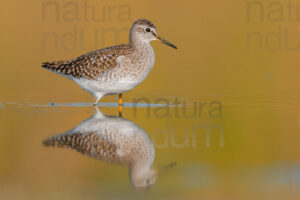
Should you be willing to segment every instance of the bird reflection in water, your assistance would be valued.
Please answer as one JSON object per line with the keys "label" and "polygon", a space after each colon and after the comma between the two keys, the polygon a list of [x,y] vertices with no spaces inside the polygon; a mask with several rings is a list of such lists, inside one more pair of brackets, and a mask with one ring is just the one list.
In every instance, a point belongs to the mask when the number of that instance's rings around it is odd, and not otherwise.
{"label": "bird reflection in water", "polygon": [[132,186],[137,190],[144,190],[148,189],[155,184],[158,174],[175,165],[175,163],[172,163],[159,170],[153,169],[152,166],[155,156],[155,150],[151,141],[146,132],[134,123],[121,117],[106,116],[99,111],[96,107],[95,112],[93,116],[84,121],[75,128],[67,132],[47,139],[43,142],[44,146],[53,146],[73,149],[85,155],[95,159],[110,163],[129,167],[129,176]]}

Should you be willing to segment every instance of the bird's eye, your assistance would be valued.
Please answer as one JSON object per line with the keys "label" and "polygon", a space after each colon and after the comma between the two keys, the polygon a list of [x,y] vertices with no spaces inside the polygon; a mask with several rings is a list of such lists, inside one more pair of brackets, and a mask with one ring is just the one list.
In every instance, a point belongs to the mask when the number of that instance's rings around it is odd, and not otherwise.
{"label": "bird's eye", "polygon": [[145,28],[146,32],[150,32],[150,28],[146,28],[146,30]]}

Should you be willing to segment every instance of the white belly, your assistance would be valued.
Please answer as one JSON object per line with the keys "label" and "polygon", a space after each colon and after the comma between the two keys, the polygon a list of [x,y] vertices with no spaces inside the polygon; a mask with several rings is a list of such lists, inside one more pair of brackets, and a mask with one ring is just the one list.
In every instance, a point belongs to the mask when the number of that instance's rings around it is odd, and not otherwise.
{"label": "white belly", "polygon": [[132,81],[134,80],[123,78],[125,79],[120,79],[119,81],[115,82],[105,82],[101,80],[94,80],[78,79],[74,80],[81,88],[95,95],[96,94],[100,93],[104,96],[110,94],[120,94],[132,89],[142,82],[143,81]]}

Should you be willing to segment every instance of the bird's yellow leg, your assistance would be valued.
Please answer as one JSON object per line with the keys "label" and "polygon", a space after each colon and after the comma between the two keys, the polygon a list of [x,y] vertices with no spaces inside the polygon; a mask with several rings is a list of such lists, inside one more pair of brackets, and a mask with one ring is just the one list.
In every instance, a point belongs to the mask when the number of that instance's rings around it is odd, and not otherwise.
{"label": "bird's yellow leg", "polygon": [[123,105],[122,96],[122,94],[119,94],[119,106],[122,105]]}
{"label": "bird's yellow leg", "polygon": [[119,116],[122,117],[122,107],[123,103],[122,98],[122,94],[119,94]]}

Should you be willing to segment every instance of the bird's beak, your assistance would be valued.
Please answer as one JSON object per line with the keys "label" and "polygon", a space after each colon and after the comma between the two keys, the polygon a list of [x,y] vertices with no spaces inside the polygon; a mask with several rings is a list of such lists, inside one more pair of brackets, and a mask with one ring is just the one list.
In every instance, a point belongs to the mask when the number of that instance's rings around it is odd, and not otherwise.
{"label": "bird's beak", "polygon": [[154,34],[156,38],[162,42],[163,43],[175,49],[177,49],[177,47],[173,44],[164,39],[159,36],[155,34]]}

